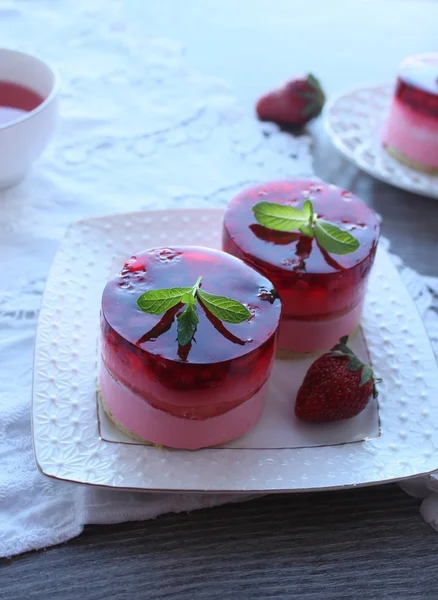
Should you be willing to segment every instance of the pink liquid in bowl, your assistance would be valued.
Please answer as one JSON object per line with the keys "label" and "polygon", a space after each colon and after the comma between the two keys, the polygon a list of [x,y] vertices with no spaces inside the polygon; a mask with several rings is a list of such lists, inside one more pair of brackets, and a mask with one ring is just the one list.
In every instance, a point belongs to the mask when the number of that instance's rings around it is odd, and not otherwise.
{"label": "pink liquid in bowl", "polygon": [[24,86],[14,83],[6,81],[0,81],[0,127],[15,122],[38,107],[44,100],[38,93]]}

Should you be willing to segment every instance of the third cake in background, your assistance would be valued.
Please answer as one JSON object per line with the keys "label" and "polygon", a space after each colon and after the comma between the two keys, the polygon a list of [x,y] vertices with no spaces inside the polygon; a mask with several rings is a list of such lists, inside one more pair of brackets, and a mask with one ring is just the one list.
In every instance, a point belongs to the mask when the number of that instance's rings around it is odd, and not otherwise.
{"label": "third cake in background", "polygon": [[406,59],[400,65],[394,94],[384,128],[382,141],[388,152],[400,161],[413,168],[432,173],[438,173],[438,52],[413,56]]}
{"label": "third cake in background", "polygon": [[282,307],[278,347],[284,352],[300,353],[326,350],[338,342],[339,338],[352,332],[360,322],[368,275],[373,263],[380,233],[377,215],[356,196],[347,191],[321,181],[297,180],[264,183],[244,190],[229,203],[224,219],[223,232],[223,249],[243,260],[270,280],[280,296]]}

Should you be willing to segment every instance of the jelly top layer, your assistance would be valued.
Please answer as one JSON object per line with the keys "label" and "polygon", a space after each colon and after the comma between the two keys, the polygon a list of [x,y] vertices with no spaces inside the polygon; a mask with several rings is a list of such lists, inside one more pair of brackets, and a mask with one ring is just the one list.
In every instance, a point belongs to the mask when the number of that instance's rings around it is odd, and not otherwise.
{"label": "jelly top layer", "polygon": [[[102,301],[102,316],[113,329],[128,342],[150,353],[172,360],[203,364],[224,361],[248,354],[260,346],[277,331],[282,304],[275,294],[271,294],[272,284],[267,279],[238,259],[220,251],[197,247],[174,247],[148,250],[135,255],[125,264],[120,274],[109,281],[104,289]],[[175,287],[191,287],[200,275],[202,278],[201,288],[210,293],[228,296],[244,304],[253,313],[249,320],[239,324],[222,323],[205,310],[198,301],[197,309],[199,322],[192,344],[182,349],[177,344],[177,317],[183,308],[180,304],[163,315],[146,314],[137,307],[137,298],[147,290]]]}
{"label": "jelly top layer", "polygon": [[399,67],[398,74],[399,78],[405,82],[415,87],[423,90],[432,94],[438,95],[438,53],[428,53],[411,56],[402,61]]}
{"label": "jelly top layer", "polygon": [[[326,183],[306,180],[296,180],[261,184],[243,191],[229,203],[224,219],[224,225],[232,239],[243,251],[251,263],[251,256],[271,267],[299,274],[317,274],[334,273],[355,267],[371,254],[377,245],[380,229],[376,214],[357,197],[347,191]],[[315,238],[311,239],[296,232],[287,233],[274,231],[264,227],[256,221],[252,208],[257,203],[263,201],[277,203],[301,208],[306,199],[310,199],[318,216],[347,230],[359,240],[360,246],[354,253],[343,255],[329,254],[319,246]]]}

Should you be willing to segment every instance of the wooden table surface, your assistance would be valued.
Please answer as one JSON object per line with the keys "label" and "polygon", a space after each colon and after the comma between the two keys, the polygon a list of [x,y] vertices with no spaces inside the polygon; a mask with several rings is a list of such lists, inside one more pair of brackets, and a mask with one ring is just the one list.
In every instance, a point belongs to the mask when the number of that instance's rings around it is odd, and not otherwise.
{"label": "wooden table surface", "polygon": [[[82,536],[64,545],[1,562],[0,597],[10,600],[25,598],[115,600],[128,598],[233,600],[302,598],[317,600],[361,597],[365,600],[438,598],[437,535],[419,516],[419,501],[409,497],[395,485],[338,492],[273,496],[245,503],[179,515],[170,515],[142,523],[87,527]],[[398,60],[412,52],[437,50],[438,2],[418,0],[306,0],[242,0],[236,12],[233,0],[206,0],[200,17],[199,1],[180,3],[175,0],[162,0],[164,16],[152,32],[180,40],[186,47],[189,63],[205,74],[221,76],[229,81],[243,105],[251,112],[257,95],[292,74],[310,69],[320,76],[329,94],[358,83],[391,80]],[[315,140],[315,170],[321,177],[356,192],[383,216],[383,234],[391,240],[392,248],[407,264],[425,274],[438,276],[438,201],[413,195],[373,180],[342,159],[332,147],[318,122],[310,130]],[[134,15],[136,1],[127,2],[126,15]]]}

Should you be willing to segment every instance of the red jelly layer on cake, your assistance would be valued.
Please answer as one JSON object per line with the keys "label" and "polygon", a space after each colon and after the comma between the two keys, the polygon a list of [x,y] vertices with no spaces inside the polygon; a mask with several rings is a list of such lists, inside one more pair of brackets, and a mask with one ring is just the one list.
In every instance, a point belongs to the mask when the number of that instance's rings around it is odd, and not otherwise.
{"label": "red jelly layer on cake", "polygon": [[[336,320],[353,311],[360,317],[360,310],[366,289],[367,277],[373,263],[380,231],[376,215],[360,199],[349,192],[325,183],[305,180],[263,183],[243,191],[229,203],[224,219],[223,234],[223,249],[233,255],[242,259],[272,281],[282,300],[282,329],[288,321],[313,323],[319,321]],[[269,202],[301,208],[306,199],[310,199],[318,216],[350,232],[360,243],[359,248],[351,254],[339,255],[330,254],[319,246],[317,240],[296,232],[279,232],[266,228],[257,222],[252,209],[259,202]],[[317,331],[308,331],[313,339],[308,349],[302,340],[283,340],[280,329],[280,346],[296,351],[309,351],[313,349],[324,349],[331,341],[319,344]],[[303,337],[307,330],[300,328],[298,334]],[[344,326],[350,329],[351,319]],[[339,331],[334,331],[335,341]]]}
{"label": "red jelly layer on cake", "polygon": [[[189,420],[209,420],[232,411],[256,395],[265,385],[271,370],[281,309],[280,299],[271,292],[272,285],[268,280],[239,260],[220,251],[195,247],[173,247],[153,249],[133,256],[124,266],[121,273],[108,282],[103,293],[101,317],[103,371],[108,373],[119,385],[155,410],[155,416],[161,412],[176,418],[179,423]],[[137,299],[146,291],[155,289],[192,286],[201,275],[202,279],[201,289],[211,293],[230,297],[244,304],[252,312],[249,320],[239,324],[222,323],[210,313],[198,302],[197,308],[199,323],[192,342],[184,347],[179,346],[177,340],[177,318],[184,308],[181,304],[161,315],[146,314],[138,308]],[[128,419],[129,407],[115,415],[119,423],[133,433],[139,433],[123,417]],[[149,441],[171,445],[166,441],[149,438]],[[211,444],[226,441],[226,435]]]}

